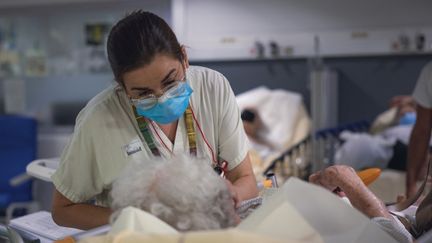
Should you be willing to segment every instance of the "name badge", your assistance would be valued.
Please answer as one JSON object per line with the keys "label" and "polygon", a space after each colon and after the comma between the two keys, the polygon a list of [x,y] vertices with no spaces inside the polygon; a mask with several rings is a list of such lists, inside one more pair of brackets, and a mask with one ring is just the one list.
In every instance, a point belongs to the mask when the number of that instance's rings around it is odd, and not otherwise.
{"label": "name badge", "polygon": [[135,139],[137,140],[134,140],[130,143],[126,145],[122,146],[124,147],[122,148],[126,156],[130,156],[134,154],[143,150],[141,141],[139,139]]}

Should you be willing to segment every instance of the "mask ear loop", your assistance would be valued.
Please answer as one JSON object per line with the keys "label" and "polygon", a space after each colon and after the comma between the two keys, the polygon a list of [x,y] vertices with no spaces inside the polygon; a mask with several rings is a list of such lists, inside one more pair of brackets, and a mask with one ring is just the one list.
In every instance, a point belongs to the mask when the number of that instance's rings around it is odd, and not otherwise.
{"label": "mask ear loop", "polygon": [[196,118],[191,104],[190,104],[192,115],[193,118],[201,135],[202,136],[204,141],[211,153],[213,162],[213,166],[215,170],[215,171],[219,173],[221,177],[225,178],[225,175],[227,171],[228,166],[228,162],[224,160],[223,161],[219,163],[216,159],[215,154],[209,143],[206,138]]}

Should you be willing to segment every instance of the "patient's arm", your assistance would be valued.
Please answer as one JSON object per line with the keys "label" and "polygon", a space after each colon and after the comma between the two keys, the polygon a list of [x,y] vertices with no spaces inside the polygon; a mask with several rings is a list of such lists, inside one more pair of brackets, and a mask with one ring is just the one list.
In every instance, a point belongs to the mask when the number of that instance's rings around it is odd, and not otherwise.
{"label": "patient's arm", "polygon": [[85,230],[90,229],[110,223],[109,222],[109,217],[112,211],[108,208],[81,203],[75,203],[71,201],[55,189],[54,190],[52,212],[52,216],[54,221],[59,225],[67,227],[71,227]]}
{"label": "patient's arm", "polygon": [[353,206],[366,215],[371,218],[376,217],[383,217],[393,219],[386,208],[382,201],[380,200],[368,189],[357,175],[353,168],[342,165],[338,165],[329,167],[319,172],[313,174],[309,177],[309,181],[316,184],[321,185],[332,191],[339,189],[341,189],[348,198]]}

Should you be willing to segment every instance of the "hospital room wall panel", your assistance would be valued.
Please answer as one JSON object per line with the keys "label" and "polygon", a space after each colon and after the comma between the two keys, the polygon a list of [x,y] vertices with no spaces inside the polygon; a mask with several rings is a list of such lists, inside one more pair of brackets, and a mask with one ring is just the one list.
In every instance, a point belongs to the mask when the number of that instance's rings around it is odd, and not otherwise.
{"label": "hospital room wall panel", "polygon": [[[377,115],[387,109],[389,100],[393,95],[411,94],[413,90],[421,69],[428,62],[432,60],[432,55],[390,55],[388,56],[375,56],[327,58],[323,60],[327,66],[336,70],[339,75],[339,123],[347,123],[360,120],[372,120]],[[308,61],[304,59],[298,59],[243,61],[235,61],[193,62],[193,64],[212,68],[224,74],[230,82],[234,92],[238,94],[258,86],[264,85],[270,88],[284,88],[302,94],[307,108],[310,112],[310,94],[308,76]]]}
{"label": "hospital room wall panel", "polygon": [[235,94],[239,94],[259,86],[267,86],[268,88],[275,89],[279,88],[301,93],[307,105],[309,104],[309,96],[306,83],[308,75],[307,60],[305,59],[293,59],[288,61],[278,60],[246,61],[218,62],[193,62],[192,64],[209,67],[218,71],[225,75],[229,80]]}
{"label": "hospital room wall panel", "polygon": [[[379,113],[385,110],[388,104],[388,100],[394,95],[411,93],[422,67],[432,59],[432,55],[415,55],[413,56],[356,57],[325,59],[325,64],[338,71],[339,77],[339,123],[345,123],[364,119],[371,120]],[[263,85],[273,89],[282,88],[302,94],[306,106],[310,111],[310,94],[308,82],[308,63],[307,59],[301,59],[271,60],[220,61],[195,62],[191,64],[204,66],[215,69],[225,75],[230,82],[235,93],[238,94],[253,88]],[[47,119],[53,118],[46,114],[51,112],[50,107],[57,103],[81,103],[86,102],[94,95],[112,83],[112,74],[83,74],[63,77],[35,78],[26,80],[26,100],[29,112]]]}
{"label": "hospital room wall panel", "polygon": [[[426,0],[416,1],[416,4],[401,0],[389,0],[375,1],[371,0],[357,1],[331,0],[326,1],[270,0],[265,1],[255,0],[172,0],[172,16],[174,29],[181,42],[191,47],[189,54],[190,59],[201,61],[248,58],[252,59],[257,57],[257,49],[256,43],[262,44],[264,48],[264,57],[273,58],[270,43],[276,43],[280,48],[279,57],[302,57],[315,55],[314,40],[318,36],[320,43],[320,54],[327,55],[387,54],[403,51],[412,51],[416,49],[413,44],[417,35],[423,34],[427,41],[421,51],[431,52],[431,27],[432,17],[427,10],[432,8],[432,2]],[[404,44],[402,39],[408,39],[409,44]]]}
{"label": "hospital room wall panel", "polygon": [[[211,40],[208,49],[223,56],[212,56],[204,61],[192,60],[196,64],[216,69],[228,77],[236,94],[264,84],[271,88],[281,88],[297,92],[303,95],[306,106],[310,108],[310,94],[308,80],[308,61],[304,56],[294,57],[300,49],[295,49],[281,59],[266,56],[262,59],[257,59],[251,53],[249,44],[242,47],[249,56],[243,59],[239,56],[230,59],[223,55],[234,51],[228,47],[222,52],[214,42],[225,42],[224,47],[243,45],[246,37],[263,41],[279,35],[288,35],[296,41],[307,45],[309,51],[313,50],[312,38],[306,44],[301,33],[311,35],[322,32],[321,47],[322,54],[326,56],[325,63],[339,72],[339,122],[344,123],[364,119],[371,119],[385,108],[391,95],[411,93],[415,81],[422,66],[430,59],[432,54],[416,55],[399,55],[386,49],[386,56],[366,56],[371,53],[359,53],[364,57],[351,56],[328,58],[326,43],[330,42],[344,50],[355,47],[355,44],[340,43],[324,37],[339,33],[344,38],[352,37],[353,33],[371,41],[384,38],[390,49],[391,40],[380,35],[376,37],[373,32],[396,28],[395,33],[413,34],[423,30],[428,38],[430,31],[421,27],[429,26],[431,16],[427,11],[431,1],[423,0],[414,5],[403,0],[378,2],[370,0],[364,2],[348,3],[342,0],[317,1],[274,0],[268,1],[251,0],[246,2],[239,0],[124,0],[120,1],[104,0],[97,0],[72,4],[73,0],[62,0],[63,4],[47,5],[34,4],[22,8],[15,4],[0,5],[0,25],[7,17],[22,16],[21,20],[16,22],[18,28],[19,44],[23,49],[30,48],[36,42],[47,49],[48,56],[58,50],[67,49],[47,37],[55,32],[71,43],[70,48],[82,49],[85,44],[83,26],[88,22],[106,21],[112,23],[126,10],[139,7],[158,13],[173,26],[181,40],[195,40],[199,43]],[[26,112],[48,120],[51,107],[59,104],[86,102],[112,82],[112,75],[108,69],[101,73],[78,70],[71,72],[54,72],[39,78],[25,78],[26,86]],[[385,8],[391,15],[369,14],[378,13]],[[189,45],[187,50],[192,53],[197,46]],[[229,37],[238,36],[237,42]],[[22,0],[5,2],[31,2]],[[359,39],[351,43],[364,43]],[[0,84],[0,100],[3,92]],[[295,38],[300,33],[299,39]],[[65,109],[65,113],[71,112]]]}
{"label": "hospital room wall panel", "polygon": [[413,91],[418,77],[423,66],[428,62],[432,60],[432,56],[386,56],[331,59],[325,60],[329,67],[336,69],[339,73],[339,123],[345,123],[365,119],[371,121],[374,117],[388,108],[389,100],[396,95],[410,95]]}

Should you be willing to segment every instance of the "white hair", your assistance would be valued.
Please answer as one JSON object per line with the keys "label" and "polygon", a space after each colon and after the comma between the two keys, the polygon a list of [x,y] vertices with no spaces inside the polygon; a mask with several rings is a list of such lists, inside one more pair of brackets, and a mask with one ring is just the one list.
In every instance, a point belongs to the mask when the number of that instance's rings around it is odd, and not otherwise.
{"label": "white hair", "polygon": [[121,210],[128,206],[137,207],[154,215],[180,231],[218,229],[230,227],[235,225],[235,211],[229,190],[223,179],[214,172],[208,161],[184,155],[175,156],[170,160],[156,159],[139,163],[131,162],[113,184],[111,193],[112,201],[111,207],[114,212],[111,217],[111,221],[115,220]]}

